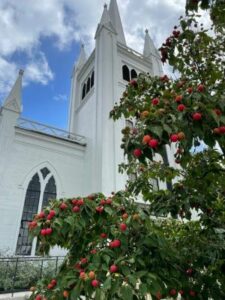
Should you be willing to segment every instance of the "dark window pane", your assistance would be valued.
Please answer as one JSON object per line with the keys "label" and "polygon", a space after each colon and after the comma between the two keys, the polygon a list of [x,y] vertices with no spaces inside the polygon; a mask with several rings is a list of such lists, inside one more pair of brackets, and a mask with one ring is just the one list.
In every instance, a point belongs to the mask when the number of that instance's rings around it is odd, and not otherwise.
{"label": "dark window pane", "polygon": [[89,90],[90,92],[91,80],[89,76],[87,83],[87,87],[86,91],[88,94]]}
{"label": "dark window pane", "polygon": [[131,79],[133,79],[137,78],[137,73],[133,68],[131,71]]}
{"label": "dark window pane", "polygon": [[123,79],[127,81],[130,81],[130,76],[129,69],[125,64],[122,68],[123,75]]}
{"label": "dark window pane", "polygon": [[43,168],[41,171],[41,172],[43,176],[43,178],[47,178],[46,177],[50,172],[47,168]]}
{"label": "dark window pane", "polygon": [[49,180],[45,188],[43,199],[42,206],[42,208],[46,207],[48,204],[50,199],[55,199],[56,197],[56,186],[55,181],[53,175]]}
{"label": "dark window pane", "polygon": [[94,85],[94,72],[93,70],[91,77],[91,87],[95,86]]}
{"label": "dark window pane", "polygon": [[83,85],[82,94],[82,99],[84,99],[86,94],[86,84]]}
{"label": "dark window pane", "polygon": [[29,255],[31,254],[32,242],[29,238],[28,235],[28,222],[32,221],[34,215],[37,213],[38,209],[40,193],[40,183],[38,174],[35,174],[29,184],[27,189],[23,211],[21,223],[20,230],[17,243],[16,252],[17,255]]}
{"label": "dark window pane", "polygon": [[[51,199],[55,199],[57,194],[55,181],[53,175],[49,180],[45,188],[44,194],[43,196],[42,209],[46,207],[49,203],[50,198]],[[40,254],[39,251],[40,240],[38,238],[37,242],[36,251],[36,255],[38,255]]]}

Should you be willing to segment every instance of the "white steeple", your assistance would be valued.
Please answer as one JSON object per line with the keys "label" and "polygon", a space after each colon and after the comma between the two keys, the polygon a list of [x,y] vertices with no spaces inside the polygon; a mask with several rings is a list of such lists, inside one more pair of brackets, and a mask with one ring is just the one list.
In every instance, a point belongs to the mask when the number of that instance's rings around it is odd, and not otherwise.
{"label": "white steeple", "polygon": [[8,96],[4,102],[3,107],[14,111],[20,113],[22,110],[22,78],[24,71],[22,70],[20,70],[16,81],[10,92]]}
{"label": "white steeple", "polygon": [[96,39],[97,37],[97,36],[101,30],[103,26],[104,27],[108,29],[113,32],[115,32],[115,29],[112,24],[110,17],[109,12],[107,8],[107,3],[106,5],[105,3],[104,8],[100,22],[98,25],[95,36]]}
{"label": "white steeple", "polygon": [[153,69],[154,75],[160,75],[163,73],[161,59],[159,53],[154,44],[149,34],[148,29],[146,29],[145,32],[145,40],[143,54],[145,58],[151,61],[153,65]]}
{"label": "white steeple", "polygon": [[76,64],[76,69],[79,69],[85,64],[86,60],[86,53],[84,48],[84,44],[81,45],[80,54]]}
{"label": "white steeple", "polygon": [[150,58],[151,55],[156,55],[156,53],[159,57],[159,54],[158,54],[153,42],[149,34],[148,29],[146,29],[145,32],[145,39],[143,55],[147,58]]}
{"label": "white steeple", "polygon": [[118,7],[117,2],[116,0],[111,0],[110,3],[109,10],[109,14],[112,24],[115,29],[117,33],[117,40],[121,43],[126,45],[126,42],[125,37],[121,20]]}

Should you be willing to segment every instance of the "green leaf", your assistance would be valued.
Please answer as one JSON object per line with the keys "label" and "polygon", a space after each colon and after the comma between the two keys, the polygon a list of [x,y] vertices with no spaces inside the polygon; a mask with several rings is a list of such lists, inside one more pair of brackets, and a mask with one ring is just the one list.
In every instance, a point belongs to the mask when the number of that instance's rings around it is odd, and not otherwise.
{"label": "green leaf", "polygon": [[104,283],[102,288],[105,290],[107,290],[111,289],[111,277],[112,276],[108,277]]}
{"label": "green leaf", "polygon": [[121,290],[121,294],[122,298],[120,299],[127,300],[132,300],[133,298],[133,294],[132,289],[128,286],[122,286],[120,292]]}

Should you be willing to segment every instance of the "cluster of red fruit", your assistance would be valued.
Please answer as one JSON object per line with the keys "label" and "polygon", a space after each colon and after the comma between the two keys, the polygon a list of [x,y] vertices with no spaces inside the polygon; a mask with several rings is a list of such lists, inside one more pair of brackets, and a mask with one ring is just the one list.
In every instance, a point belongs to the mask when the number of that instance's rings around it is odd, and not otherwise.
{"label": "cluster of red fruit", "polygon": [[72,199],[71,201],[73,206],[72,211],[76,213],[80,212],[80,207],[84,205],[84,200],[82,199]]}
{"label": "cluster of red fruit", "polygon": [[111,205],[112,203],[112,199],[110,198],[106,199],[102,199],[100,202],[100,205],[96,207],[96,212],[100,214],[103,213],[104,209],[104,206],[107,205]]}
{"label": "cluster of red fruit", "polygon": [[54,218],[56,214],[57,213],[53,210],[50,210],[49,214],[47,216],[47,220],[50,220]]}
{"label": "cluster of red fruit", "polygon": [[56,279],[52,279],[51,281],[47,286],[48,289],[50,290],[54,288],[57,284],[57,283]]}

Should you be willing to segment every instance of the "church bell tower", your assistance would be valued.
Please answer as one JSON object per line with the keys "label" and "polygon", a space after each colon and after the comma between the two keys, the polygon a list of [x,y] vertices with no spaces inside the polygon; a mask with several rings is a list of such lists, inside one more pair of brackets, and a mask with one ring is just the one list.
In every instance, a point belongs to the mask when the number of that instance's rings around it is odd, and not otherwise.
{"label": "church bell tower", "polygon": [[73,70],[72,76],[69,129],[73,133],[86,136],[88,145],[86,155],[86,164],[85,169],[86,178],[89,188],[88,192],[102,192],[109,195],[112,191],[117,191],[124,188],[126,180],[125,176],[118,173],[118,164],[124,161],[123,152],[120,147],[122,135],[120,130],[125,126],[126,120],[121,120],[114,122],[109,118],[109,114],[116,102],[118,102],[129,81],[137,77],[139,73],[145,72],[154,75],[162,75],[162,67],[160,57],[147,30],[145,33],[144,48],[143,53],[139,53],[127,46],[118,7],[116,0],[110,0],[109,8],[105,3],[100,23],[98,24],[95,36],[95,48],[87,59],[86,56],[84,46],[82,46],[79,58]]}

